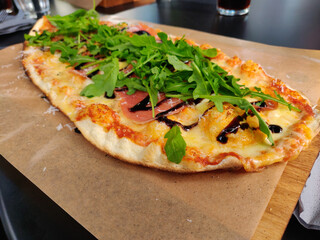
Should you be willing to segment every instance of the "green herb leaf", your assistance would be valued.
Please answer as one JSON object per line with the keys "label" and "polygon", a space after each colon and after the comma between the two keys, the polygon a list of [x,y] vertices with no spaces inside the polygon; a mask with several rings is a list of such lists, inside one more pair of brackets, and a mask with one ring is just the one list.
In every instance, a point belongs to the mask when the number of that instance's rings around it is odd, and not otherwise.
{"label": "green herb leaf", "polygon": [[169,63],[173,66],[176,71],[192,71],[192,68],[191,68],[187,65],[179,60],[176,56],[167,54],[168,60]]}
{"label": "green herb leaf", "polygon": [[186,143],[181,134],[180,128],[178,126],[174,126],[165,134],[164,138],[167,138],[167,141],[164,147],[166,153],[169,161],[179,164],[186,153]]}
{"label": "green herb leaf", "polygon": [[199,95],[209,95],[210,93],[209,88],[208,90],[208,85],[203,77],[201,72],[198,66],[193,62],[192,61],[193,73],[189,79],[188,80],[189,83],[196,82],[196,87],[193,92],[193,98],[195,99],[199,98]]}
{"label": "green herb leaf", "polygon": [[82,96],[90,97],[99,96],[103,95],[106,91],[108,97],[112,97],[114,89],[116,85],[117,78],[119,71],[119,63],[117,58],[113,58],[111,62],[104,65],[100,66],[100,70],[104,73],[95,75],[92,79],[94,83],[89,85],[82,90],[80,94]]}
{"label": "green herb leaf", "polygon": [[250,95],[252,97],[258,97],[262,99],[263,100],[272,100],[284,105],[288,107],[290,111],[292,109],[298,112],[301,112],[301,110],[293,106],[287,102],[275,91],[274,92],[277,97],[278,98],[275,98],[267,94],[261,92],[261,89],[257,88],[256,89],[258,92],[251,91],[247,94]]}
{"label": "green herb leaf", "polygon": [[213,58],[213,57],[217,56],[217,49],[213,48],[207,49],[203,49],[199,48],[199,50],[201,53],[203,55],[207,57]]}

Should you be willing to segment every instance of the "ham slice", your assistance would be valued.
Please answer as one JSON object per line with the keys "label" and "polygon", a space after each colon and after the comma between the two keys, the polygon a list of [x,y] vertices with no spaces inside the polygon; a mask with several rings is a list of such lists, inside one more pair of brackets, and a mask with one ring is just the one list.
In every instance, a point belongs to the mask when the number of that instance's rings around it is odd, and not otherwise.
{"label": "ham slice", "polygon": [[128,32],[133,33],[141,31],[144,31],[148,33],[152,36],[154,36],[157,41],[161,40],[160,39],[157,34],[161,30],[157,30],[150,27],[142,23],[139,23],[139,24],[135,26],[131,26],[127,29],[125,30]]}
{"label": "ham slice", "polygon": [[[127,89],[122,91],[115,91],[115,95],[120,98],[121,109],[126,117],[136,122],[143,123],[148,122],[154,120],[152,116],[152,110],[151,105],[149,101],[149,96],[147,92],[140,91],[136,91],[134,94],[130,95],[127,94]],[[155,116],[165,116],[175,114],[181,111],[185,106],[184,102],[180,99],[176,98],[166,98],[164,93],[160,93],[158,96],[158,102],[155,108]]]}

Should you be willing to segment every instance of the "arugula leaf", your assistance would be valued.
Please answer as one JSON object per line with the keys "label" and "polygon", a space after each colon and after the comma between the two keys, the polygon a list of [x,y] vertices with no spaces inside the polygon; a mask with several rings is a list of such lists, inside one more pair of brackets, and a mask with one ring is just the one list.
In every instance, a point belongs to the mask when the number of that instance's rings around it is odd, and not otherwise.
{"label": "arugula leaf", "polygon": [[179,60],[176,56],[167,54],[168,60],[169,63],[173,66],[175,70],[180,71],[192,71],[192,68],[191,68],[187,65]]}
{"label": "arugula leaf", "polygon": [[151,83],[149,87],[147,83],[145,83],[145,86],[147,91],[149,95],[152,108],[152,115],[154,119],[155,115],[155,111],[154,110],[156,105],[158,101],[158,91],[154,88],[152,84]]}
{"label": "arugula leaf", "polygon": [[301,112],[301,110],[293,106],[287,102],[275,91],[274,92],[277,97],[278,98],[275,98],[267,94],[261,92],[261,89],[257,88],[256,89],[258,92],[251,91],[247,94],[253,97],[258,97],[262,99],[263,100],[272,100],[282,104],[288,107],[290,111],[292,109],[296,111]]}
{"label": "arugula leaf", "polygon": [[217,50],[215,48],[205,49],[198,48],[198,49],[202,55],[206,56],[207,57],[213,58],[213,57],[217,56]]}
{"label": "arugula leaf", "polygon": [[134,94],[137,91],[135,90],[139,90],[142,91],[147,92],[147,91],[146,87],[142,84],[141,79],[135,78],[124,78],[119,80],[118,80],[116,84],[116,87],[121,87],[126,86],[128,87],[128,91],[127,94],[130,95]]}
{"label": "arugula leaf", "polygon": [[111,62],[101,66],[99,69],[104,73],[95,75],[92,79],[94,83],[89,85],[82,90],[80,94],[81,96],[85,96],[90,98],[96,96],[100,96],[106,92],[108,97],[112,97],[114,89],[116,85],[117,78],[119,70],[119,62],[117,58],[113,58]]}
{"label": "arugula leaf", "polygon": [[165,134],[164,138],[168,139],[164,147],[168,160],[175,163],[179,164],[186,153],[186,143],[181,135],[181,132],[179,127],[178,126],[174,126]]}
{"label": "arugula leaf", "polygon": [[77,55],[75,56],[71,59],[68,61],[71,65],[75,65],[75,64],[79,65],[79,64],[92,62],[96,61],[96,59],[92,57],[88,56]]}
{"label": "arugula leaf", "polygon": [[158,45],[161,48],[162,52],[177,56],[182,58],[191,59],[194,57],[193,51],[191,50],[193,50],[192,46],[188,45],[185,41],[177,40],[175,44],[169,39],[168,41],[168,36],[167,34],[163,32],[159,32],[157,35],[161,39],[162,43]]}
{"label": "arugula leaf", "polygon": [[64,62],[68,62],[72,60],[73,58],[77,56],[78,51],[77,50],[72,48],[68,46],[63,43],[59,42],[55,42],[51,44],[50,49],[50,50],[52,54],[57,50],[61,52],[61,54],[60,61]]}
{"label": "arugula leaf", "polygon": [[195,99],[199,98],[199,95],[209,95],[210,93],[208,86],[205,81],[199,68],[194,62],[192,62],[193,72],[193,73],[191,76],[188,80],[189,83],[196,82],[196,87],[193,92],[193,98]]}

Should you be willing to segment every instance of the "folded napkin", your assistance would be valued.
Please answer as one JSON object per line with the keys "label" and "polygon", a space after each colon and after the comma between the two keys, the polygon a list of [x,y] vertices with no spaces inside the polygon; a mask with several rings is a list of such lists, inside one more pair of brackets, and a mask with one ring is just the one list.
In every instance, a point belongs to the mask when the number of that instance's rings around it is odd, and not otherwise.
{"label": "folded napkin", "polygon": [[19,12],[15,15],[8,15],[5,21],[1,23],[0,24],[0,35],[12,33],[17,31],[29,29],[33,26],[36,21],[36,19],[31,18],[27,18],[22,10],[16,0],[14,2],[17,7],[18,11]]}
{"label": "folded napkin", "polygon": [[305,227],[309,229],[320,230],[320,154],[319,154],[315,163],[311,171],[310,175],[302,192],[298,203],[294,212],[294,214],[300,223]]}

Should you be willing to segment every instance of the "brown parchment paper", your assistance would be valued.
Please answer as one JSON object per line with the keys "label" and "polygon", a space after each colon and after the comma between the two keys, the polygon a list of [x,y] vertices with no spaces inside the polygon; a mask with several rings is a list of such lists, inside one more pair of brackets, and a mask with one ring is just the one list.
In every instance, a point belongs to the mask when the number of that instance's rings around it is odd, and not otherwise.
{"label": "brown parchment paper", "polygon": [[[75,219],[99,239],[248,239],[252,236],[285,167],[284,163],[272,165],[259,172],[253,173],[220,171],[186,175],[164,172],[128,164],[113,158],[98,150],[73,130],[74,126],[69,119],[50,105],[39,90],[29,80],[24,73],[20,60],[22,45],[18,44],[0,51],[0,125],[0,153],[14,166]],[[180,36],[185,35],[199,43],[207,43],[220,48],[230,56],[237,55],[243,60],[251,59],[263,66],[267,73],[281,79],[294,88],[302,91],[314,104],[319,100],[320,80],[320,51],[292,49],[269,46],[185,29],[163,26],[159,26],[163,31]]]}

